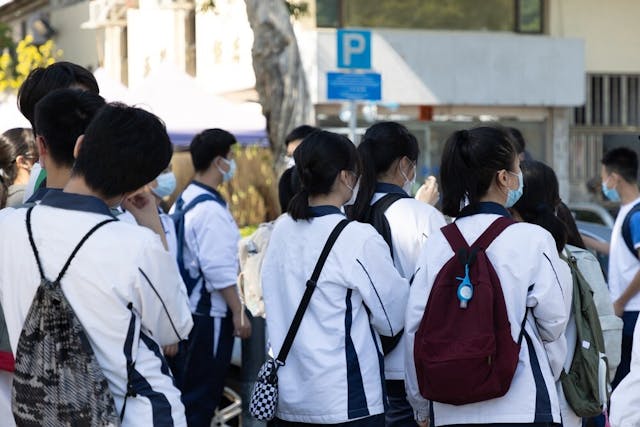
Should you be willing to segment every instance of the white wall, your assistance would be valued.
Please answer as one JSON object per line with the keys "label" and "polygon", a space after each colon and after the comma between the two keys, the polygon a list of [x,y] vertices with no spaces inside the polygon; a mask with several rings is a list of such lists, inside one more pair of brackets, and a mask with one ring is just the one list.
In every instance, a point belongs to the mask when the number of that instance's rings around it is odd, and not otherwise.
{"label": "white wall", "polygon": [[[383,102],[397,102],[401,104],[507,106],[568,106],[579,105],[584,102],[584,43],[578,39],[565,39],[534,35],[530,36],[500,33],[455,32],[404,30],[374,30],[372,34],[372,68],[382,74]],[[334,30],[317,30],[317,52],[303,52],[306,61],[316,59],[318,64],[317,87],[312,88],[318,103],[326,102],[326,71],[336,71],[336,34]]]}
{"label": "white wall", "polygon": [[85,22],[89,19],[89,2],[81,2],[73,5],[58,9],[52,10],[50,16],[50,23],[57,33],[54,39],[57,47],[63,50],[62,60],[73,62],[86,67],[95,69],[98,65],[97,40],[95,30],[86,30],[80,28],[81,24]]}

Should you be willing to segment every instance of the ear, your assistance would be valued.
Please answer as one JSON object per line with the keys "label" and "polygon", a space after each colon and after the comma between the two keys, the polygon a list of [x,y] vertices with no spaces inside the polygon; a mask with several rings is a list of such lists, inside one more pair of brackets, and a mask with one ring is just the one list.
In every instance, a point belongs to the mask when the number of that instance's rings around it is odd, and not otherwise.
{"label": "ear", "polygon": [[48,148],[45,141],[43,137],[39,135],[36,136],[36,141],[38,152],[40,156],[43,156],[48,154]]}
{"label": "ear", "polygon": [[81,147],[84,140],[84,135],[81,135],[77,138],[73,153],[75,159],[76,158],[77,158]]}
{"label": "ear", "polygon": [[498,171],[496,175],[496,184],[497,182],[499,188],[503,187],[508,188],[508,172],[504,169],[499,171]]}
{"label": "ear", "polygon": [[20,155],[16,157],[16,165],[21,168],[29,170],[28,169],[30,168],[30,164],[29,163],[23,155]]}

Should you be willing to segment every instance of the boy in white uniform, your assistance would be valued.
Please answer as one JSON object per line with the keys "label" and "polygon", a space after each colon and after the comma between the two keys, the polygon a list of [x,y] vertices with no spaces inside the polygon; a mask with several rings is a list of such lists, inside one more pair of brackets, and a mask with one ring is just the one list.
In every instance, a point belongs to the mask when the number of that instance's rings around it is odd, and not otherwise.
{"label": "boy in white uniform", "polygon": [[629,373],[633,339],[633,333],[640,308],[640,259],[640,211],[636,209],[636,205],[640,204],[640,190],[637,183],[638,163],[638,157],[635,151],[622,147],[607,152],[602,160],[601,176],[603,193],[610,200],[615,202],[620,201],[621,205],[612,231],[609,252],[609,270],[608,275],[610,292],[614,306],[615,314],[623,318],[623,330],[621,360],[612,383],[613,388]]}
{"label": "boy in white uniform", "polygon": [[185,209],[198,197],[208,198],[186,212],[184,218],[184,239],[178,242],[178,262],[184,266],[183,273],[194,321],[194,328],[185,347],[181,351],[176,361],[178,384],[182,392],[189,426],[209,426],[222,395],[227,370],[230,364],[234,335],[246,339],[250,334],[250,324],[240,300],[236,284],[238,272],[237,250],[239,238],[239,231],[226,203],[216,188],[233,177],[235,170],[235,162],[231,157],[231,146],[236,143],[234,135],[220,129],[209,129],[195,136],[190,147],[193,164],[196,172],[194,179],[182,193],[172,208],[172,212]]}
{"label": "boy in white uniform", "polygon": [[[186,297],[177,268],[160,239],[161,225],[152,196],[141,194],[124,203],[144,228],[117,221],[106,225],[91,236],[77,253],[61,282],[62,290],[84,328],[99,364],[103,370],[118,411],[123,414],[123,426],[186,425],[182,403],[160,348],[186,339],[192,325]],[[163,124],[152,114],[140,109],[112,104],[101,109],[75,146],[76,159],[70,180],[61,191],[49,192],[31,212],[32,231],[45,276],[50,277],[58,273],[74,248],[90,228],[111,216],[110,206],[116,205],[157,176],[168,164],[173,149]],[[0,302],[3,306],[12,348],[15,353],[24,321],[40,281],[40,274],[27,234],[25,223],[27,208],[12,210],[0,220],[0,250],[5,256],[0,259]]]}

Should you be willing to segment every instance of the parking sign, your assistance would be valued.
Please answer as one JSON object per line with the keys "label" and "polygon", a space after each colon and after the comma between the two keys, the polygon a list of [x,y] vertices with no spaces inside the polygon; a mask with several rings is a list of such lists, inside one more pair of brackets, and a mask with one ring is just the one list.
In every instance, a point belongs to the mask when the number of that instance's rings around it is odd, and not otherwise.
{"label": "parking sign", "polygon": [[371,32],[362,30],[337,30],[337,37],[338,68],[357,69],[371,69]]}

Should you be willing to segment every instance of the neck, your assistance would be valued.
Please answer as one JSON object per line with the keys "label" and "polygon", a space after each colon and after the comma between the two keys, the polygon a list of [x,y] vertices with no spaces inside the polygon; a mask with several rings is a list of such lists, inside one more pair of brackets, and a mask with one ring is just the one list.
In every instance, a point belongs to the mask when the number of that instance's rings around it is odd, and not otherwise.
{"label": "neck", "polygon": [[344,197],[334,193],[328,193],[330,194],[309,196],[309,206],[313,207],[316,206],[333,206],[339,208],[343,206]]}
{"label": "neck", "polygon": [[403,187],[405,180],[402,176],[396,176],[380,175],[377,180],[379,183],[383,183],[392,184],[401,187]]}
{"label": "neck", "polygon": [[119,204],[122,198],[118,197],[112,198],[107,198],[98,192],[90,188],[86,183],[82,176],[72,176],[68,181],[63,187],[63,191],[67,193],[71,193],[95,197],[100,199],[105,202],[109,206],[115,206]]}
{"label": "neck", "polygon": [[200,172],[196,173],[193,180],[215,189],[222,184],[222,176],[218,173],[214,175],[213,171],[204,172],[204,173]]}
{"label": "neck", "polygon": [[630,203],[640,197],[640,190],[637,185],[628,183],[623,181],[619,187],[619,191],[620,197],[622,204],[626,204]]}
{"label": "neck", "polygon": [[28,171],[27,170],[22,168],[18,168],[18,171],[15,179],[12,184],[13,185],[25,185],[28,183],[30,175]]}
{"label": "neck", "polygon": [[71,176],[71,168],[63,167],[58,167],[53,165],[49,166],[48,164],[46,169],[47,175],[47,188],[52,188],[57,189],[64,188],[70,180]]}
{"label": "neck", "polygon": [[506,202],[506,194],[500,191],[499,189],[492,185],[487,192],[487,194],[479,199],[479,202],[493,202],[504,206]]}

